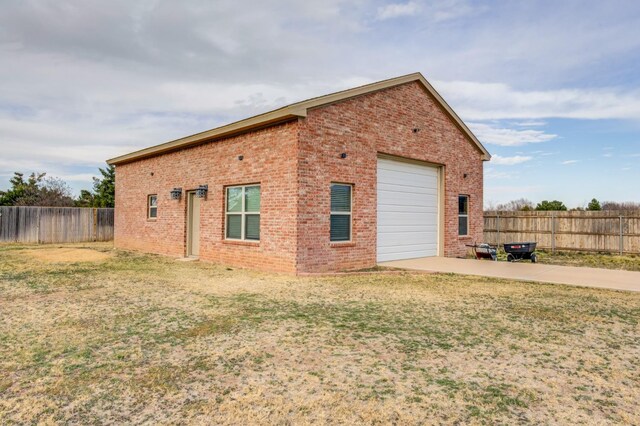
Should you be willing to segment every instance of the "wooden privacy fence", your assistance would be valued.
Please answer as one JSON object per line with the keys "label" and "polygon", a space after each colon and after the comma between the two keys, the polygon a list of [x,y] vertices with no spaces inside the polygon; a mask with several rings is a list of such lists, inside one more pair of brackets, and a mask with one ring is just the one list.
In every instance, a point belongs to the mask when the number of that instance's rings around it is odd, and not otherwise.
{"label": "wooden privacy fence", "polygon": [[113,239],[114,209],[110,208],[84,208],[62,207],[26,207],[0,206],[0,242],[43,243],[58,243],[96,241],[108,241]]}
{"label": "wooden privacy fence", "polygon": [[577,211],[555,212],[539,211],[519,212],[484,212],[484,241],[491,244],[501,244],[509,242],[517,242],[534,241],[538,243],[538,248],[556,250],[568,250],[625,253],[640,253],[640,211]]}

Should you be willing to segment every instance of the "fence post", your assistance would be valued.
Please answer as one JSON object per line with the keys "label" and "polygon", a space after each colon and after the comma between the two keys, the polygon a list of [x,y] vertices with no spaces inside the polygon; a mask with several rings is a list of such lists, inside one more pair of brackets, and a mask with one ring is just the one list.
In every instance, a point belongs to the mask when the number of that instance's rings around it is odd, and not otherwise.
{"label": "fence post", "polygon": [[97,241],[97,237],[98,231],[97,232],[98,218],[98,212],[97,208],[93,208],[93,241]]}
{"label": "fence post", "polygon": [[500,217],[499,212],[496,212],[496,223],[497,235],[497,239],[496,244],[498,247],[499,249],[500,243]]}
{"label": "fence post", "polygon": [[619,217],[619,230],[620,234],[619,238],[619,242],[620,248],[619,246],[620,254],[621,255],[622,255],[624,250],[623,231],[623,217],[621,214]]}
{"label": "fence post", "polygon": [[555,253],[556,249],[556,240],[555,231],[556,225],[555,216],[555,212],[552,212],[551,218],[552,222],[552,227],[551,225],[552,231],[552,253]]}
{"label": "fence post", "polygon": [[41,222],[41,212],[42,208],[41,207],[37,207],[37,243],[40,244],[41,242],[41,237],[40,233],[41,227],[40,220]]}

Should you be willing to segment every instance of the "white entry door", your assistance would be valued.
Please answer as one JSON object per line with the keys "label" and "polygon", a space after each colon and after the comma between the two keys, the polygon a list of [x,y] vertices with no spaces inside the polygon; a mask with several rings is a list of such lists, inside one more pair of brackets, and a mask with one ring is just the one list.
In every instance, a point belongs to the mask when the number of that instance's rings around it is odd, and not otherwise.
{"label": "white entry door", "polygon": [[187,256],[192,257],[199,257],[200,233],[200,198],[196,197],[196,192],[188,192],[188,221],[187,244]]}
{"label": "white entry door", "polygon": [[377,168],[377,261],[386,261],[431,256],[436,256],[438,252],[438,168],[420,164],[383,158],[379,158]]}

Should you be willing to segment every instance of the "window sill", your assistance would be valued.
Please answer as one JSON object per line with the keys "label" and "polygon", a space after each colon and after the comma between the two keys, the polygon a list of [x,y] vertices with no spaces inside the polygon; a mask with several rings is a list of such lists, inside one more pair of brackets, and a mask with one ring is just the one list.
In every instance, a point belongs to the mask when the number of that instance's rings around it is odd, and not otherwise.
{"label": "window sill", "polygon": [[353,241],[345,241],[343,242],[330,242],[330,247],[332,248],[351,247],[355,247],[356,245],[357,244]]}
{"label": "window sill", "polygon": [[157,218],[147,218],[146,221],[149,222],[157,222]]}
{"label": "window sill", "polygon": [[473,238],[471,235],[460,235],[459,234],[458,239],[463,240],[469,240]]}
{"label": "window sill", "polygon": [[256,247],[260,245],[260,241],[239,240],[233,240],[223,239],[222,242],[224,244],[234,245],[247,246]]}

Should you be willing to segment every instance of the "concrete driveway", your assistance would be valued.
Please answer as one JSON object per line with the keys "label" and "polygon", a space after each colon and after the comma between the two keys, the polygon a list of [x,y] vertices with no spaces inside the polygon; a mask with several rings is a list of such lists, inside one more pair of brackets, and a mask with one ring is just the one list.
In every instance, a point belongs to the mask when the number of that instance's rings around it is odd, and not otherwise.
{"label": "concrete driveway", "polygon": [[519,280],[563,284],[578,286],[633,291],[640,291],[640,272],[636,272],[593,268],[535,264],[528,261],[511,263],[507,262],[497,262],[485,260],[449,258],[441,257],[427,257],[405,260],[382,262],[381,266],[446,273],[453,273]]}

